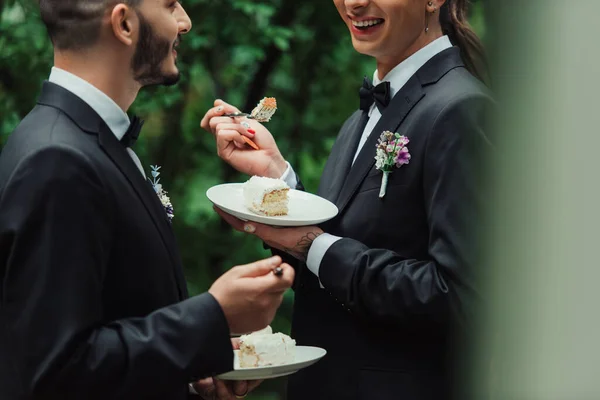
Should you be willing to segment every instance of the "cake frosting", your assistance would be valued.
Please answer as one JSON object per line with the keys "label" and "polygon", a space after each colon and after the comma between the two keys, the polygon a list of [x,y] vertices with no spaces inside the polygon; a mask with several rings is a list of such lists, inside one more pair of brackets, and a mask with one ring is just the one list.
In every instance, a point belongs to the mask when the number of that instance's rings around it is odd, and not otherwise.
{"label": "cake frosting", "polygon": [[240,367],[245,368],[251,367],[272,366],[285,364],[293,362],[295,359],[296,342],[290,337],[282,333],[273,333],[272,329],[269,325],[267,328],[247,335],[240,336],[240,351],[239,355]]}
{"label": "cake frosting", "polygon": [[245,207],[257,214],[269,216],[282,216],[288,214],[288,192],[290,188],[283,180],[265,177],[253,176],[243,185],[243,194]]}

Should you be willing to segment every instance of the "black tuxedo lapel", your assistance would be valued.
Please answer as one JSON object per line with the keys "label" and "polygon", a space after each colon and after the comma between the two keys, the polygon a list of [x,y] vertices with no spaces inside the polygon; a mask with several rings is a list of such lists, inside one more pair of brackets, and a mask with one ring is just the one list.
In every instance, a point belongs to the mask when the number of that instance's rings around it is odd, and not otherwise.
{"label": "black tuxedo lapel", "polygon": [[123,146],[100,117],[89,105],[67,90],[49,82],[45,82],[38,103],[60,109],[72,119],[83,131],[97,135],[100,146],[118,167],[128,180],[141,200],[151,217],[163,240],[172,261],[180,298],[185,298],[187,294],[183,273],[178,266],[175,240],[165,210],[149,182],[143,176]]}
{"label": "black tuxedo lapel", "polygon": [[360,184],[365,178],[375,162],[375,147],[382,132],[386,130],[395,131],[414,106],[421,100],[424,95],[421,85],[417,77],[413,76],[401,90],[397,93],[388,106],[366,141],[350,170],[346,181],[336,202],[340,215],[346,206]]}
{"label": "black tuxedo lapel", "polygon": [[439,53],[430,60],[414,75],[410,79],[394,97],[366,141],[348,175],[348,179],[343,186],[336,202],[340,216],[352,197],[375,163],[376,146],[382,132],[386,130],[395,132],[415,105],[425,96],[423,87],[435,83],[451,70],[464,65],[458,48],[453,47]]}
{"label": "black tuxedo lapel", "polygon": [[368,120],[368,113],[359,111],[354,114],[341,132],[329,158],[319,185],[318,194],[330,201],[335,203],[346,179],[363,130]]}
{"label": "black tuxedo lapel", "polygon": [[171,226],[164,208],[150,182],[143,177],[140,171],[131,158],[123,146],[105,124],[99,133],[99,141],[100,145],[127,178],[139,196],[147,210],[151,216],[154,223],[161,235],[164,243],[170,255],[176,277],[179,294],[181,299],[187,297],[187,291],[185,285],[185,280],[181,270],[178,266],[176,251],[176,246]]}

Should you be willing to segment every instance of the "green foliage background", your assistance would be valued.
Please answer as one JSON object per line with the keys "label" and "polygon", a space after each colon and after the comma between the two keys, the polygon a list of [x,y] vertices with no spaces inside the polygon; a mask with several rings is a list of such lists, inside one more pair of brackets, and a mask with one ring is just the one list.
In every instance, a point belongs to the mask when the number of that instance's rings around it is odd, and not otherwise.
{"label": "green foliage background", "polygon": [[[276,96],[279,107],[276,117],[269,124],[281,150],[302,178],[307,190],[315,192],[324,162],[342,123],[358,105],[357,90],[364,75],[372,76],[375,62],[354,52],[348,33],[330,0],[292,0],[186,0],[184,5],[194,25],[191,33],[185,35],[179,53],[179,64],[184,77],[178,86],[170,88],[152,88],[143,90],[131,110],[146,120],[143,134],[135,149],[145,166],[156,164],[163,166],[161,177],[174,205],[176,217],[173,224],[179,243],[191,294],[205,292],[217,277],[229,267],[269,256],[259,240],[234,232],[217,217],[205,195],[207,189],[219,183],[245,181],[247,177],[241,176],[217,158],[213,137],[199,128],[199,121],[217,97],[250,111],[263,96]],[[53,61],[51,44],[42,25],[35,0],[0,0],[0,150],[14,128],[34,105],[43,80],[47,79]],[[284,379],[266,381],[249,399],[284,399]],[[293,294],[289,292],[273,324],[275,330],[289,333]],[[480,0],[472,8],[471,23],[482,37],[486,33]]]}

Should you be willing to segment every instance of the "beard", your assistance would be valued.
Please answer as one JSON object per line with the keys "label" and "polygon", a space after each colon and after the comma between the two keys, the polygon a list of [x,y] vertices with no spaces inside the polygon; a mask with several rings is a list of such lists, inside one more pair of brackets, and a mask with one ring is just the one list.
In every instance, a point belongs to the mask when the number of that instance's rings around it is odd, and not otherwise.
{"label": "beard", "polygon": [[175,44],[180,41],[179,37],[176,42],[172,42],[158,36],[148,21],[138,11],[137,15],[140,22],[140,36],[132,62],[135,80],[143,86],[156,85],[173,86],[180,80],[180,72],[172,73],[167,73],[163,72],[162,67],[163,63],[169,56],[174,48]]}

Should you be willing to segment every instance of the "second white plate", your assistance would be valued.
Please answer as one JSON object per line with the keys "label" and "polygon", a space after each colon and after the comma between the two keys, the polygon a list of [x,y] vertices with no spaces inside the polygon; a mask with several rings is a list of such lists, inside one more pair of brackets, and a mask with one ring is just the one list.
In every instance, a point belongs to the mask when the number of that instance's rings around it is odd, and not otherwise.
{"label": "second white plate", "polygon": [[284,365],[248,368],[240,368],[239,363],[238,354],[239,350],[234,350],[234,370],[217,376],[221,380],[253,380],[270,379],[284,376],[292,374],[317,362],[326,355],[326,350],[317,347],[303,346],[296,346],[296,357],[294,362]]}
{"label": "second white plate", "polygon": [[212,187],[208,190],[206,194],[209,200],[220,209],[240,219],[247,221],[252,221],[274,226],[302,226],[315,225],[329,220],[335,217],[338,213],[338,208],[331,202],[321,197],[306,192],[290,189],[289,194],[288,215],[284,216],[270,217],[256,214],[246,208],[244,204],[243,191],[243,183],[234,183],[230,184],[223,184]]}

